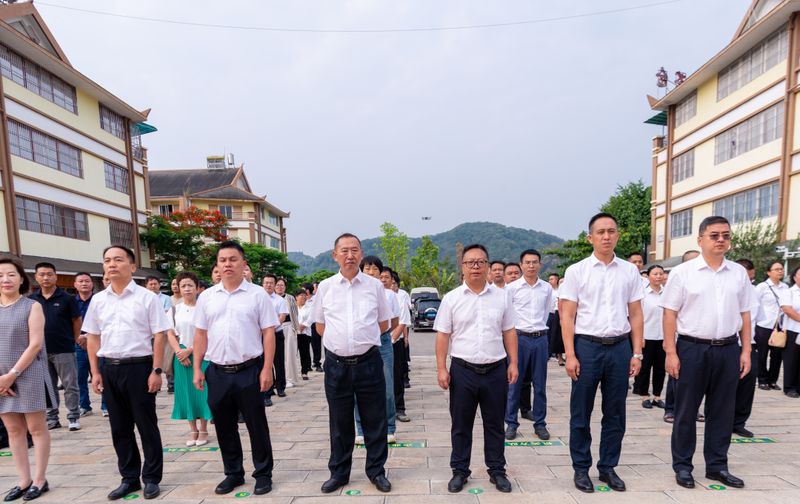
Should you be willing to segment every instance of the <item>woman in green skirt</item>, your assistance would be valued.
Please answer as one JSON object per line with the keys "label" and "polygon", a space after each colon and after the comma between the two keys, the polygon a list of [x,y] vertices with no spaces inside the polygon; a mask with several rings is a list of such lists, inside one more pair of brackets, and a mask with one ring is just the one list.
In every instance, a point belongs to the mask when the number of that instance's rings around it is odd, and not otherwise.
{"label": "woman in green skirt", "polygon": [[[207,391],[198,391],[193,384],[192,352],[195,329],[193,322],[199,284],[197,276],[191,272],[181,272],[176,277],[182,298],[182,302],[174,306],[171,311],[173,316],[175,330],[168,333],[169,344],[175,352],[174,377],[175,382],[174,403],[171,419],[189,420],[190,436],[186,442],[187,446],[202,446],[208,443],[208,432],[207,425],[212,415],[207,403]],[[208,361],[203,361],[202,368],[204,372],[208,365]]]}

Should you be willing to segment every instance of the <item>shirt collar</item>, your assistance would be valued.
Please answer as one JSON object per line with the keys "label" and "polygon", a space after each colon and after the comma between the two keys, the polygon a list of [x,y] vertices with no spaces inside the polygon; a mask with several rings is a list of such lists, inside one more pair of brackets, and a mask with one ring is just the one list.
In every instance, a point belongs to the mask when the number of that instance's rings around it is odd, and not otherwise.
{"label": "shirt collar", "polygon": [[490,289],[497,289],[492,283],[486,282],[483,289],[480,293],[474,293],[469,287],[466,282],[462,282],[462,293],[470,293],[475,294],[479,296],[486,294]]}
{"label": "shirt collar", "polygon": [[[242,279],[242,281],[233,292],[229,292],[232,294],[238,291],[248,291],[252,284],[246,280]],[[224,292],[229,293],[225,289],[222,281],[212,287],[217,292]]]}
{"label": "shirt collar", "polygon": [[589,257],[590,263],[592,267],[593,267],[599,264],[605,267],[609,267],[616,264],[618,261],[618,257],[614,254],[611,262],[607,265],[600,260],[593,251]]}
{"label": "shirt collar", "polygon": [[[701,254],[696,258],[692,261],[696,261],[695,266],[697,270],[702,270],[700,269],[707,268],[713,272],[714,270],[710,267]],[[728,261],[724,259],[723,260],[722,264],[718,271],[722,271],[724,269],[728,268]]]}
{"label": "shirt collar", "polygon": [[[333,277],[338,283],[345,284],[350,284],[351,282],[346,279],[342,274],[341,270]],[[362,272],[363,271],[358,271],[358,272],[352,281],[353,284],[357,282],[362,283],[364,282],[367,275]]]}
{"label": "shirt collar", "polygon": [[663,285],[659,291],[654,290],[650,284],[648,284],[645,288],[645,292],[648,293],[653,293],[660,294],[664,291]]}
{"label": "shirt collar", "polygon": [[[53,299],[59,297],[63,295],[65,291],[61,288],[60,287],[56,287],[52,294],[48,299]],[[34,293],[34,296],[38,298],[45,299],[43,294],[42,293],[41,289],[40,289]]]}
{"label": "shirt collar", "polygon": [[133,279],[126,285],[123,291],[119,296],[114,292],[113,288],[113,284],[109,284],[109,286],[105,289],[108,294],[120,297],[127,293],[131,293],[135,292],[137,285]]}

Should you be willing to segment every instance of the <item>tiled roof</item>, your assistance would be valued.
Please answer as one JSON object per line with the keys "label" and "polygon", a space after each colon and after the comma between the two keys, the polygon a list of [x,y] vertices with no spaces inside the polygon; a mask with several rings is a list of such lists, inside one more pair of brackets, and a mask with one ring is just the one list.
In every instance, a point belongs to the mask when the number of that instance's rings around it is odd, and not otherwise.
{"label": "tiled roof", "polygon": [[187,170],[150,170],[148,174],[150,193],[151,197],[179,197],[185,194],[193,195],[200,192],[208,191],[226,186],[230,186],[239,170],[233,169],[210,170],[206,169],[191,169]]}

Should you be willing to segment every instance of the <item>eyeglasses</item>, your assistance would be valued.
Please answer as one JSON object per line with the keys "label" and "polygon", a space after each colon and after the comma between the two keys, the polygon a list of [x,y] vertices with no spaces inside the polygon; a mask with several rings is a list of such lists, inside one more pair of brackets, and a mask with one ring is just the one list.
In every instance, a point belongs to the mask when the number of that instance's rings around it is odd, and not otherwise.
{"label": "eyeglasses", "polygon": [[712,232],[702,236],[706,236],[708,237],[713,241],[717,241],[721,239],[724,241],[730,241],[732,237],[731,233],[726,233]]}
{"label": "eyeglasses", "polygon": [[468,261],[463,261],[462,264],[467,267],[470,268],[479,268],[484,266],[488,264],[488,260],[470,260]]}

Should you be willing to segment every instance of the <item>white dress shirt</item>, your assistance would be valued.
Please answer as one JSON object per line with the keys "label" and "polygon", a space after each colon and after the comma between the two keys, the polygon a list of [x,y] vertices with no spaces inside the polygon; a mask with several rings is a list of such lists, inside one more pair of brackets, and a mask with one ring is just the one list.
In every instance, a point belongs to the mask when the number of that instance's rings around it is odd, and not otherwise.
{"label": "white dress shirt", "polygon": [[701,255],[672,269],[661,300],[661,307],[677,311],[677,333],[697,338],[712,339],[725,338],[736,334],[742,329],[742,319],[741,314],[750,310],[752,288],[745,269],[739,264],[725,259],[719,270],[715,271],[709,266]]}
{"label": "white dress shirt", "polygon": [[263,288],[243,280],[233,292],[228,292],[221,282],[204,291],[199,297],[196,305],[194,321],[195,328],[208,331],[208,343],[204,359],[220,365],[239,364],[260,356],[264,353],[262,330],[280,325],[273,305]]}
{"label": "white dress shirt", "polygon": [[392,314],[392,318],[399,318],[401,313],[400,305],[397,297],[394,292],[390,289],[384,288],[384,294],[389,305]]}
{"label": "white dress shirt", "polygon": [[636,266],[615,256],[607,266],[593,254],[585,259],[567,268],[564,281],[559,288],[558,295],[560,299],[577,302],[577,310],[575,326],[575,334],[581,334],[600,337],[614,337],[629,333],[631,328],[628,318],[628,304],[639,301],[645,296],[640,274]]}
{"label": "white dress shirt", "polygon": [[341,357],[348,357],[365,353],[374,346],[381,346],[379,323],[390,320],[394,316],[382,283],[378,280],[359,271],[352,281],[348,281],[340,272],[320,283],[315,297],[316,301],[312,307],[312,321],[326,325],[322,339],[324,348]]}
{"label": "white dress shirt", "polygon": [[[271,294],[267,294],[269,297],[272,303],[279,321],[280,319],[280,315],[286,315],[284,322],[289,322],[289,313],[290,313],[288,304],[284,297],[282,297],[274,292]],[[282,330],[282,327],[278,327],[275,331]]]}
{"label": "white dress shirt", "polygon": [[314,323],[312,319],[312,309],[308,302],[301,307],[298,307],[298,316],[300,325],[304,326],[304,329],[300,333],[310,336],[312,335],[311,329],[311,325]]}
{"label": "white dress shirt", "polygon": [[[400,311],[399,318],[399,324],[403,324],[407,327],[411,325],[410,312],[405,300],[401,295],[401,291],[396,292],[398,293],[394,293],[396,296]],[[400,339],[404,337],[401,332]]]}
{"label": "white dress shirt", "polygon": [[548,329],[547,323],[549,314],[555,297],[553,290],[549,283],[540,278],[531,286],[523,276],[506,286],[506,292],[511,298],[516,315],[515,324],[516,329],[526,332],[544,331]]}
{"label": "white dress shirt", "polygon": [[750,307],[751,325],[751,343],[755,349],[755,335],[756,321],[761,320],[765,317],[763,307],[760,301],[756,287],[751,284],[751,303]]}
{"label": "white dress shirt", "polygon": [[[800,287],[797,285],[793,285],[789,290],[789,304],[795,311],[800,312]],[[784,329],[799,333],[800,331],[800,322],[792,319],[786,315],[784,322]],[[798,336],[796,343],[800,345],[800,334]]]}
{"label": "white dress shirt", "polygon": [[180,344],[188,348],[193,347],[193,343],[195,334],[194,317],[196,306],[189,306],[184,303],[180,303],[174,307],[174,327]]}
{"label": "white dress shirt", "polygon": [[[755,286],[759,302],[762,306],[764,315],[761,319],[757,320],[757,325],[763,328],[772,330],[780,313],[779,306],[784,306],[789,305],[790,301],[789,294],[789,286],[782,282],[778,282],[777,285],[772,283],[769,278]],[[788,317],[784,316],[784,323]]]}
{"label": "white dress shirt", "polygon": [[644,297],[642,300],[642,308],[644,320],[644,339],[656,341],[663,340],[663,309],[660,305],[661,297],[663,293],[663,287],[656,292],[649,284],[645,289]]}
{"label": "white dress shirt", "polygon": [[398,289],[397,293],[398,299],[400,303],[401,308],[405,308],[406,311],[410,311],[412,307],[410,296],[408,292],[402,289]]}
{"label": "white dress shirt", "polygon": [[515,314],[512,302],[506,291],[488,283],[480,294],[476,294],[465,283],[446,294],[442,300],[434,324],[434,331],[450,334],[450,355],[474,364],[494,363],[506,357],[502,332],[514,328]]}
{"label": "white dress shirt", "polygon": [[97,353],[98,357],[115,358],[124,358],[148,356],[153,354],[152,338],[153,334],[166,331],[173,327],[164,310],[161,301],[154,293],[138,285],[132,279],[119,296],[114,292],[111,285],[93,296],[82,325],[81,332],[100,336],[100,347]]}

